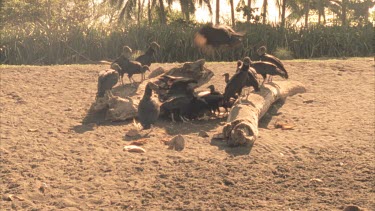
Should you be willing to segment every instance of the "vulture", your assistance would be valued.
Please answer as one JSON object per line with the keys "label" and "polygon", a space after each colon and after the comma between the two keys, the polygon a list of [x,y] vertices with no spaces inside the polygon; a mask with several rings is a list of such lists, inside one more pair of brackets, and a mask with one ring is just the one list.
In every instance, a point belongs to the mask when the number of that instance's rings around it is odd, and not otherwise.
{"label": "vulture", "polygon": [[225,73],[221,76],[224,76],[225,83],[227,84],[229,82],[230,78],[230,77],[229,73]]}
{"label": "vulture", "polygon": [[197,97],[194,95],[190,102],[187,106],[182,109],[182,114],[183,116],[189,118],[187,119],[193,120],[204,115],[208,112],[210,112],[210,108],[208,104],[204,99]]}
{"label": "vulture", "polygon": [[130,58],[132,54],[132,50],[131,48],[127,46],[123,46],[123,51],[121,55],[111,64],[111,69],[113,69],[117,71],[118,72],[120,77],[118,78],[120,79],[122,84],[123,84],[123,76],[125,72],[126,66],[130,60],[128,59]]}
{"label": "vulture", "polygon": [[272,55],[266,53],[266,49],[267,50],[265,46],[261,46],[257,51],[257,53],[259,56],[261,61],[269,62],[275,65],[281,70],[285,73],[285,78],[288,79],[288,74],[284,66],[280,60],[276,57]]}
{"label": "vulture", "polygon": [[[267,77],[267,75],[273,76],[271,75],[278,75],[284,78],[288,77],[287,76],[285,72],[284,72],[275,65],[269,62],[251,62],[251,67],[255,69],[258,74],[262,75],[263,79],[262,86],[265,82]],[[268,79],[269,81],[269,78]]]}
{"label": "vulture", "polygon": [[180,119],[184,122],[188,121],[188,119],[195,119],[203,114],[207,111],[209,111],[209,108],[206,102],[201,98],[199,98],[194,95],[193,88],[189,87],[185,90],[185,95],[180,95],[173,97],[172,97],[166,101],[161,105],[161,110],[165,113],[170,114],[171,116],[172,121],[175,122],[175,116],[179,116]]}
{"label": "vulture", "polygon": [[136,61],[129,61],[125,67],[123,68],[125,69],[124,72],[128,74],[129,81],[134,84],[135,82],[133,78],[131,77],[135,74],[140,74],[142,75],[141,79],[142,77],[141,81],[145,80],[145,73],[146,71],[150,71],[149,66],[145,65],[142,66],[142,64]]}
{"label": "vulture", "polygon": [[191,84],[196,84],[197,82],[195,79],[179,77],[175,77],[166,75],[162,76],[167,79],[168,90],[165,96],[163,96],[161,100],[165,100],[170,98],[171,97],[175,96],[186,95],[186,90],[188,90],[190,88]]}
{"label": "vulture", "polygon": [[117,84],[119,77],[119,73],[112,69],[107,69],[109,70],[104,70],[99,73],[98,82],[98,88],[96,98],[100,97],[104,97],[106,91],[108,94],[112,95],[111,90],[113,86]]}
{"label": "vulture", "polygon": [[240,71],[242,65],[242,61],[240,60],[237,61],[237,66],[236,73]]}
{"label": "vulture", "polygon": [[218,48],[223,46],[228,47],[236,47],[240,45],[241,45],[243,35],[234,31],[231,27],[223,25],[221,26],[213,26],[212,24],[208,24],[204,26],[195,34],[194,41],[195,43],[199,48],[204,49],[208,47],[214,48]]}
{"label": "vulture", "polygon": [[208,106],[210,111],[215,114],[216,110],[220,115],[220,111],[219,108],[222,104],[223,98],[224,98],[223,94],[218,91],[215,90],[215,86],[214,85],[210,85],[208,88],[210,89],[210,92],[205,95],[201,96],[202,99],[206,102]]}
{"label": "vulture", "polygon": [[239,72],[235,73],[232,77],[228,82],[225,88],[224,94],[224,98],[223,102],[225,103],[229,102],[231,97],[234,98],[236,97],[236,94],[241,95],[242,89],[250,84],[249,82],[249,78],[251,74],[249,74],[249,66],[251,61],[249,57],[245,57],[243,63],[243,64]]}
{"label": "vulture", "polygon": [[133,86],[135,82],[133,78],[131,77],[135,74],[141,74],[142,76],[141,82],[142,81],[145,79],[145,73],[146,71],[150,71],[148,66],[147,65],[143,65],[142,67],[141,63],[140,63],[136,61],[132,61],[128,60],[128,61],[123,63],[123,66],[118,65],[117,63],[113,63],[111,66],[111,68],[116,70],[119,73],[122,84],[123,84],[123,75],[126,73],[128,76],[130,82],[131,82]]}
{"label": "vulture", "polygon": [[182,116],[186,113],[186,112],[188,105],[189,107],[190,102],[193,98],[194,97],[192,89],[186,89],[185,91],[185,95],[182,95],[171,97],[162,104],[160,108],[163,113],[170,114],[171,116],[172,121],[175,122],[175,116],[178,116],[183,122],[187,121],[188,120]]}
{"label": "vulture", "polygon": [[143,129],[150,129],[151,125],[155,123],[159,116],[160,112],[160,107],[158,103],[153,99],[152,98],[152,90],[150,86],[153,84],[150,82],[146,85],[146,88],[143,97],[140,101],[138,107],[138,119],[142,125]]}
{"label": "vulture", "polygon": [[158,43],[154,42],[152,42],[149,47],[145,53],[146,54],[141,55],[135,59],[135,60],[139,62],[143,65],[145,65],[150,66],[153,61],[155,61],[155,55],[156,51],[160,49],[160,47]]}

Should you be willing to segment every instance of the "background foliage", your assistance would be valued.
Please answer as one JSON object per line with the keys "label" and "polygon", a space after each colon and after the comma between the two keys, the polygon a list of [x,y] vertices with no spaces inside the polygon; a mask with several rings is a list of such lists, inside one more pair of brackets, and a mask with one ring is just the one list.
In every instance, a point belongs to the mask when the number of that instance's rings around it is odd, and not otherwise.
{"label": "background foliage", "polygon": [[[123,45],[128,45],[134,50],[144,51],[150,42],[157,41],[162,47],[158,57],[159,62],[182,62],[202,58],[218,61],[232,61],[248,55],[256,60],[255,51],[260,45],[266,45],[271,53],[285,52],[294,58],[335,57],[369,56],[373,54],[374,32],[374,27],[368,20],[364,21],[362,16],[352,12],[348,24],[344,25],[338,21],[327,24],[310,23],[308,27],[304,25],[297,27],[290,20],[285,27],[281,25],[262,24],[252,15],[248,21],[236,22],[235,29],[245,33],[244,45],[243,49],[235,51],[218,52],[213,56],[204,56],[193,44],[194,34],[202,25],[195,22],[191,6],[187,12],[172,11],[170,6],[172,1],[153,0],[147,1],[140,1],[132,0],[132,7],[124,10],[123,6],[129,1],[106,1],[99,3],[93,0],[72,0],[68,1],[46,0],[33,0],[23,1],[9,0],[1,2],[1,62],[11,64],[55,64],[92,63],[105,59],[110,60],[115,58],[119,55]],[[160,14],[165,14],[165,18],[160,18]],[[118,18],[123,16],[126,21]],[[164,7],[164,13],[159,12]],[[195,3],[202,4],[202,0]],[[130,10],[129,14],[123,14]],[[162,1],[166,4],[161,6]],[[343,17],[338,17],[339,21]]]}

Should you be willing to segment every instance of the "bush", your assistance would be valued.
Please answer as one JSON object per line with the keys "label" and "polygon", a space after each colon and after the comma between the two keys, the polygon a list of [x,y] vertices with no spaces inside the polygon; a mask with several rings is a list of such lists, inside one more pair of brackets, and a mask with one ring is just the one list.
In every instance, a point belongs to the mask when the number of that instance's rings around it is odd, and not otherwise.
{"label": "bush", "polygon": [[288,60],[293,59],[293,56],[291,51],[286,48],[278,47],[273,54],[280,59],[284,60]]}

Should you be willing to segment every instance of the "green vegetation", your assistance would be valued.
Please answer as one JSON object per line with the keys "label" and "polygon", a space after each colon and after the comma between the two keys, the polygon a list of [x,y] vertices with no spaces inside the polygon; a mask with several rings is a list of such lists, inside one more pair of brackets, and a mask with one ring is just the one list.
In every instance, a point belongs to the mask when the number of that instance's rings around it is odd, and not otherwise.
{"label": "green vegetation", "polygon": [[[119,55],[123,45],[128,45],[135,50],[145,50],[150,42],[157,41],[162,47],[158,57],[159,62],[180,62],[205,58],[211,61],[233,61],[247,54],[256,59],[256,49],[261,45],[266,45],[270,53],[274,53],[282,58],[298,58],[371,56],[373,52],[374,27],[368,20],[364,21],[362,16],[358,16],[358,21],[355,21],[355,12],[351,13],[347,12],[349,19],[345,21],[346,25],[340,25],[338,21],[330,27],[322,24],[309,24],[309,27],[293,27],[287,20],[286,28],[280,25],[260,24],[259,18],[252,14],[247,22],[236,22],[235,29],[241,32],[246,32],[243,49],[234,52],[230,51],[218,53],[212,56],[204,56],[194,45],[193,41],[194,33],[202,26],[194,21],[192,8],[182,13],[171,11],[169,4],[163,5],[165,11],[160,13],[160,6],[163,1],[150,1],[150,5],[143,11],[143,7],[148,5],[137,6],[140,1],[134,1],[132,7],[126,9],[114,1],[110,4],[105,2],[97,5],[88,0],[78,1],[67,1],[63,3],[56,0],[26,1],[29,2],[11,1],[1,2],[1,39],[0,44],[2,48],[0,62],[11,64],[57,64],[90,63],[105,59],[114,59]],[[248,9],[245,4],[244,11],[254,11]],[[126,18],[125,22],[118,18]],[[165,13],[165,17],[159,17]],[[162,23],[166,20],[167,24]]]}

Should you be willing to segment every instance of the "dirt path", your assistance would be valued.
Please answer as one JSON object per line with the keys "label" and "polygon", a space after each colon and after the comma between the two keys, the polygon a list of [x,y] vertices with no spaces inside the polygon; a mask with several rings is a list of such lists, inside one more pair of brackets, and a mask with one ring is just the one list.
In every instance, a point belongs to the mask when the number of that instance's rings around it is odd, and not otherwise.
{"label": "dirt path", "polygon": [[[291,80],[296,80],[305,84],[309,92],[288,98],[284,105],[276,104],[261,121],[260,137],[251,150],[247,148],[227,148],[225,143],[196,136],[200,130],[208,131],[211,136],[223,125],[225,119],[173,124],[165,120],[159,121],[145,146],[146,154],[125,153],[122,149],[128,142],[122,138],[131,127],[131,122],[107,124],[82,124],[88,109],[95,98],[97,73],[107,67],[98,65],[44,66],[0,66],[1,76],[0,109],[1,115],[0,210],[49,210],[56,209],[79,210],[114,210],[119,209],[152,210],[341,210],[348,204],[354,204],[375,211],[374,177],[375,173],[375,79],[374,62],[372,58],[342,60],[284,61]],[[234,71],[236,63],[228,63],[210,63],[206,65],[216,73],[212,81],[221,92],[225,87],[221,74]],[[181,152],[169,150],[160,142],[177,134],[184,134],[187,139],[187,147]],[[297,126],[292,130],[280,130],[273,127],[275,121],[281,119],[292,121]],[[153,64],[151,69],[161,66],[169,68],[177,64]],[[275,76],[274,80],[283,80]]]}

